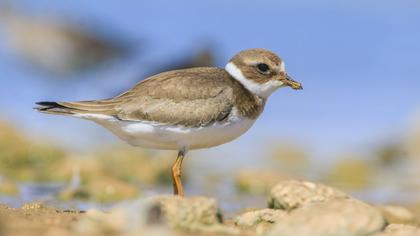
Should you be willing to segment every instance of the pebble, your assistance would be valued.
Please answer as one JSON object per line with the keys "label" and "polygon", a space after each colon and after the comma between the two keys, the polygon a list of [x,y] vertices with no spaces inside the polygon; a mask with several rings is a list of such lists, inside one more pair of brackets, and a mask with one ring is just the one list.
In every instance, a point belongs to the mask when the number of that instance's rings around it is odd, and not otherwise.
{"label": "pebble", "polygon": [[254,226],[261,223],[268,223],[272,224],[282,219],[287,216],[287,212],[282,210],[270,209],[263,209],[261,210],[250,211],[240,215],[235,218],[235,224],[239,226],[246,226],[244,227]]}
{"label": "pebble", "polygon": [[414,223],[415,219],[415,215],[409,210],[406,208],[400,206],[392,205],[382,205],[384,206],[379,206],[377,207],[382,213],[386,219],[388,223],[393,224],[409,224]]}
{"label": "pebble", "polygon": [[385,228],[384,232],[379,233],[374,235],[375,236],[420,236],[420,228],[412,225],[394,224],[390,224]]}

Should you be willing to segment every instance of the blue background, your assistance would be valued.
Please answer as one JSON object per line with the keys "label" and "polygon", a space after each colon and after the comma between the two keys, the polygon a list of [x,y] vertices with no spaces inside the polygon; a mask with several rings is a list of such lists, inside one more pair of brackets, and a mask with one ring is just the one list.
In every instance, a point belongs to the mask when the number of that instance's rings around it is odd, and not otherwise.
{"label": "blue background", "polygon": [[348,150],[362,152],[384,142],[391,142],[404,136],[420,104],[420,2],[412,0],[398,1],[373,0],[369,1],[273,1],[221,1],[107,1],[28,1],[13,1],[18,6],[33,14],[54,18],[62,18],[92,29],[114,33],[116,37],[125,37],[139,43],[139,55],[90,72],[65,79],[59,79],[52,75],[36,71],[21,60],[9,46],[6,35],[0,30],[0,117],[15,123],[17,127],[33,136],[42,134],[71,149],[83,150],[92,145],[100,145],[118,140],[104,130],[91,123],[81,120],[43,115],[33,111],[34,102],[41,100],[84,100],[108,97],[130,87],[152,70],[153,66],[193,53],[203,47],[211,46],[217,51],[217,65],[221,67],[239,50],[256,47],[267,48],[279,54],[286,61],[286,68],[294,79],[303,83],[305,89],[297,92],[289,89],[281,89],[271,96],[263,114],[251,130],[232,144],[224,145],[207,151],[191,152],[192,156],[196,155],[209,156],[201,161],[216,165],[221,160],[236,166],[239,158],[211,159],[214,155],[237,156],[250,160],[242,165],[258,165],[258,155],[264,154],[268,145],[278,142],[294,143],[309,151],[314,158],[328,159]]}

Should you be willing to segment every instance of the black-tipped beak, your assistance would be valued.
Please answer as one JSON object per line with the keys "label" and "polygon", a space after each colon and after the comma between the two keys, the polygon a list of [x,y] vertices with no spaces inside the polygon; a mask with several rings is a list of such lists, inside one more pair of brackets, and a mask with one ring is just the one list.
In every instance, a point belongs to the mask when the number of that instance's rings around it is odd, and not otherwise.
{"label": "black-tipped beak", "polygon": [[282,81],[285,85],[290,87],[296,90],[300,90],[303,89],[302,84],[294,80],[288,75],[286,75],[286,79],[283,79]]}

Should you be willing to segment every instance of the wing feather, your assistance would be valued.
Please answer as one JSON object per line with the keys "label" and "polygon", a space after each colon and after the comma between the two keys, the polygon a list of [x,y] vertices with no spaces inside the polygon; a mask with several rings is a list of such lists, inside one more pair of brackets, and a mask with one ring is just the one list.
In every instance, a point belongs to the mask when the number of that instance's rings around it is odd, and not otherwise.
{"label": "wing feather", "polygon": [[174,125],[195,126],[204,126],[217,121],[225,119],[231,111],[234,105],[234,97],[231,78],[224,70],[216,68],[195,68],[186,70],[172,71],[156,75],[138,84],[130,90],[112,100],[119,101],[114,109],[116,110],[116,117],[122,120],[133,121],[151,121]]}

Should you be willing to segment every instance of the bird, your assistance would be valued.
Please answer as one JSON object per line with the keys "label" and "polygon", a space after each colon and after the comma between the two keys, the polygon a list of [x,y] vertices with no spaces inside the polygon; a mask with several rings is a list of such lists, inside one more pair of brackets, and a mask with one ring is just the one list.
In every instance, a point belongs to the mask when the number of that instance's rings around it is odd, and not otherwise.
{"label": "bird", "polygon": [[183,160],[188,151],[213,147],[232,141],[247,132],[263,111],[267,100],[272,93],[282,87],[290,87],[296,90],[303,89],[302,84],[292,79],[285,70],[285,62],[273,52],[260,48],[254,48],[241,51],[232,57],[224,68],[212,67],[200,67],[176,70],[160,73],[143,80],[127,91],[117,96],[107,99],[71,102],[38,102],[35,109],[43,113],[71,116],[92,121],[104,127],[129,144],[146,148],[172,150],[176,150],[178,154],[172,168],[173,194],[181,196],[185,196],[181,180]]}

